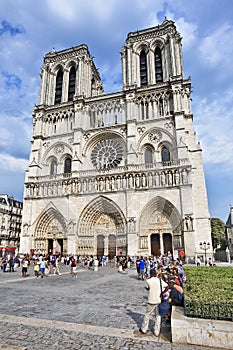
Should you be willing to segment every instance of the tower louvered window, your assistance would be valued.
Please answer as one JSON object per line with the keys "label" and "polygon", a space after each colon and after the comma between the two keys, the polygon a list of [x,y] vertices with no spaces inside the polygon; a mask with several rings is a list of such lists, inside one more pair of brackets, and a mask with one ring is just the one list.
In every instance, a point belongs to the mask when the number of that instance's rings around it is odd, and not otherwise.
{"label": "tower louvered window", "polygon": [[148,84],[147,75],[147,56],[144,50],[142,50],[140,54],[140,76],[141,86],[144,86]]}
{"label": "tower louvered window", "polygon": [[74,67],[73,66],[70,70],[69,76],[69,80],[68,95],[68,101],[72,101],[73,99],[73,97],[75,93],[75,89],[76,75],[76,71]]}
{"label": "tower louvered window", "polygon": [[63,78],[63,74],[62,70],[59,70],[57,74],[56,80],[55,97],[55,104],[57,104],[61,102],[62,96],[62,90]]}
{"label": "tower louvered window", "polygon": [[163,78],[162,63],[162,58],[161,51],[159,47],[156,47],[155,52],[155,74],[156,82],[163,82]]}

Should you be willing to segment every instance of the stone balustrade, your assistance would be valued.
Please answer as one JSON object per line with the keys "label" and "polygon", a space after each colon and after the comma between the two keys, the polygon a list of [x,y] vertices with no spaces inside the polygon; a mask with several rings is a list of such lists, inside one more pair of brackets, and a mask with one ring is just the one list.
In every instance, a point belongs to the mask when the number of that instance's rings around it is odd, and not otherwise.
{"label": "stone balustrade", "polygon": [[191,183],[190,178],[190,166],[184,166],[174,167],[174,164],[168,164],[168,166],[163,168],[149,169],[145,170],[145,164],[144,167],[144,171],[140,171],[140,165],[127,167],[128,171],[121,172],[121,170],[117,171],[100,171],[97,176],[96,170],[92,175],[90,172],[81,172],[77,177],[70,173],[70,177],[64,177],[60,175],[49,177],[41,177],[35,184],[32,177],[26,184],[26,197],[42,197],[57,196],[77,194],[84,194],[110,192],[151,189],[156,188],[161,188],[174,187],[182,185],[187,185]]}

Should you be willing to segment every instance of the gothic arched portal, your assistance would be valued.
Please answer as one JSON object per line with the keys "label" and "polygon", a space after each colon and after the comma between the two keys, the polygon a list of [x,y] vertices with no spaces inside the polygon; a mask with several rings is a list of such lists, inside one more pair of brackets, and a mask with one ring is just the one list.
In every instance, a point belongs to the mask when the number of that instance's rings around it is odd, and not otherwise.
{"label": "gothic arched portal", "polygon": [[80,216],[78,226],[78,234],[76,248],[77,254],[81,255],[86,254],[98,256],[105,255],[112,259],[117,254],[127,255],[127,249],[126,220],[120,208],[111,200],[102,196],[100,196],[88,204]]}
{"label": "gothic arched portal", "polygon": [[183,244],[182,227],[182,223],[181,216],[179,212],[175,206],[169,201],[162,197],[158,196],[153,199],[145,206],[143,210],[140,218],[139,229],[140,234],[139,239],[139,250],[141,254],[143,251],[152,255],[159,255],[170,252],[174,254],[174,250],[182,248]]}
{"label": "gothic arched portal", "polygon": [[67,248],[66,225],[66,221],[62,214],[54,207],[51,207],[44,210],[39,217],[35,228],[34,243],[34,249],[36,253],[49,254],[59,253],[60,254],[67,253]]}

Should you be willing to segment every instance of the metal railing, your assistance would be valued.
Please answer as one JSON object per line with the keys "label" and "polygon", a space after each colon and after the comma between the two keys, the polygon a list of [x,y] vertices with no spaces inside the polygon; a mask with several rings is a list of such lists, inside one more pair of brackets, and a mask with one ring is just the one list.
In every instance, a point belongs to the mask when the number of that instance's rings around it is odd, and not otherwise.
{"label": "metal railing", "polygon": [[184,308],[185,316],[189,317],[207,319],[222,320],[229,321],[233,322],[233,304],[231,303],[216,303],[198,302],[188,301],[184,300]]}

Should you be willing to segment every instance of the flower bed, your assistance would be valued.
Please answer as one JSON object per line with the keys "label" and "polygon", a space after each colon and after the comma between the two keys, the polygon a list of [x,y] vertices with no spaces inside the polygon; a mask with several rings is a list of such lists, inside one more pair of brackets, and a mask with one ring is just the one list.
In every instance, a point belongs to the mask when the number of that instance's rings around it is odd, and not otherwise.
{"label": "flower bed", "polygon": [[187,276],[187,282],[185,288],[185,302],[184,304],[186,316],[192,317],[216,319],[233,321],[233,267],[194,267],[186,266],[185,269]]}

